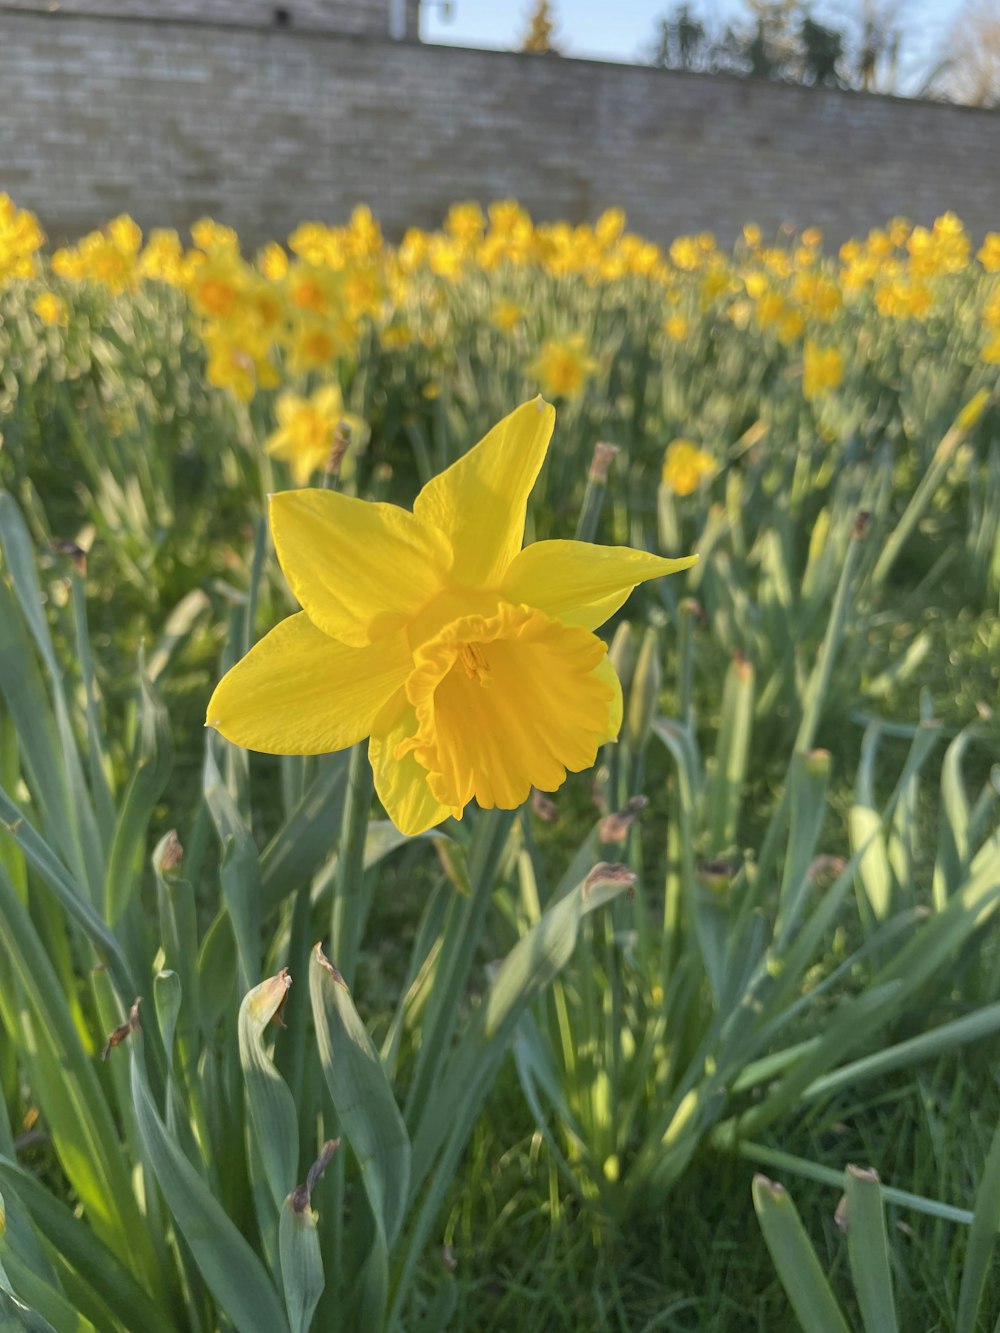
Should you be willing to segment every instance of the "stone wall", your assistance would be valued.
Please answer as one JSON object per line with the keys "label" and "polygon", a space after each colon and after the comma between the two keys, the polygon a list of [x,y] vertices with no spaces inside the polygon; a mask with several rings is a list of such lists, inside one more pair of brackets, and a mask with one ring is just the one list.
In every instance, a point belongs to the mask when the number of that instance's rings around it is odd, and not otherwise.
{"label": "stone wall", "polygon": [[[0,10],[27,11],[57,16],[98,16],[112,18],[138,18],[158,22],[205,23],[240,27],[296,29],[386,37],[390,35],[390,12],[394,0],[3,0]],[[404,0],[406,36],[417,38],[419,0]]]}
{"label": "stone wall", "polygon": [[236,226],[248,243],[285,235],[302,219],[342,220],[357,201],[369,202],[392,237],[409,224],[435,225],[453,200],[517,197],[539,218],[591,219],[609,205],[623,206],[634,228],[662,241],[684,231],[712,229],[728,242],[743,222],[821,224],[834,241],[864,231],[896,213],[924,222],[950,207],[978,234],[1000,226],[1000,114],[889,98],[775,86],[737,79],[678,74],[604,63],[478,51],[288,29],[23,12],[0,8],[0,189],[37,211],[54,239],[81,232],[124,210],[144,225],[184,226],[205,213]]}

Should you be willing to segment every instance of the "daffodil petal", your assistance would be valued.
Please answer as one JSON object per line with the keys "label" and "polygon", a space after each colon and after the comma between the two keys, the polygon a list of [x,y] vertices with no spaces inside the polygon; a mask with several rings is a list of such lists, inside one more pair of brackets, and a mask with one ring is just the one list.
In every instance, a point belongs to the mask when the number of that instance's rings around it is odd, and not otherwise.
{"label": "daffodil petal", "polygon": [[419,647],[405,693],[415,709],[417,730],[397,755],[411,750],[427,773],[431,792],[447,807],[460,807],[474,797],[481,807],[514,809],[526,799],[532,786],[551,792],[563,783],[567,772],[591,767],[601,744],[615,736],[612,724],[620,721],[620,685],[604,673],[605,645],[585,630],[565,626],[528,607],[503,604],[495,616],[469,616],[450,625],[437,638]]}
{"label": "daffodil petal", "polygon": [[605,656],[594,670],[593,674],[608,687],[611,693],[608,709],[607,740],[616,740],[620,733],[623,717],[623,695],[620,679],[609,657]]}
{"label": "daffodil petal", "polygon": [[372,643],[396,632],[439,591],[451,560],[451,550],[444,536],[408,511],[390,504],[367,502],[332,491],[307,489],[279,493],[270,498],[270,525],[279,561],[292,591],[313,624],[330,637],[355,646]]}
{"label": "daffodil petal", "polygon": [[461,810],[451,810],[437,801],[429,788],[427,770],[420,765],[411,749],[397,758],[397,748],[410,739],[418,728],[414,708],[400,691],[385,707],[373,727],[368,751],[377,794],[394,825],[407,836],[415,836],[428,830],[452,814],[461,817]]}
{"label": "daffodil petal", "polygon": [[206,722],[233,743],[255,751],[276,754],[323,754],[350,746],[369,734],[376,716],[405,679],[413,664],[405,635],[401,633],[367,647],[352,647],[336,642],[316,628],[304,613],[297,613],[281,622],[224,676],[215,689],[207,709]]}
{"label": "daffodil petal", "polygon": [[495,587],[522,545],[527,499],[543,462],[554,425],[555,409],[539,397],[517,408],[493,428],[476,446],[424,486],[414,503],[414,515],[446,534],[454,551],[456,573],[467,588]]}
{"label": "daffodil petal", "polygon": [[636,584],[686,569],[696,562],[697,556],[670,559],[626,547],[612,547],[567,540],[549,540],[528,545],[515,557],[503,580],[502,591],[505,598],[535,607],[562,623],[592,630],[600,625],[622,605]]}

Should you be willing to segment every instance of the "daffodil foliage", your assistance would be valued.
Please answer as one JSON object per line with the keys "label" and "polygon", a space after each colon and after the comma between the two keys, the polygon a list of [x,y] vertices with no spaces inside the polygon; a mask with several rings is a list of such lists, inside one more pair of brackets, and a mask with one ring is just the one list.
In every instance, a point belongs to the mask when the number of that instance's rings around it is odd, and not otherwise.
{"label": "daffodil foliage", "polygon": [[694,558],[668,559],[630,548],[551,539],[522,548],[527,499],[545,458],[556,417],[553,408],[538,397],[515,410],[463,457],[424,486],[410,511],[325,490],[306,489],[274,495],[269,512],[278,561],[303,610],[280,623],[223,678],[208,704],[207,721],[231,741],[249,749],[278,754],[318,754],[349,747],[367,736],[377,793],[399,830],[420,833],[476,800],[481,807],[517,808],[535,787],[552,792],[567,775],[593,765],[600,746],[618,735],[622,708],[621,687],[596,629],[621,606],[635,585],[690,566]]}

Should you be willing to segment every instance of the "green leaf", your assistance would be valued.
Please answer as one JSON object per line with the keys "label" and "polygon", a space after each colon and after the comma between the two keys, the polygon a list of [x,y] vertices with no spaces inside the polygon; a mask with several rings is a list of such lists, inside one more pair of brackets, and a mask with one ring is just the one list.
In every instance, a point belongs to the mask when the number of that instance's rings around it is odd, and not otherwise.
{"label": "green leaf", "polygon": [[343,978],[317,944],[310,964],[310,995],[323,1073],[345,1134],[360,1167],[362,1180],[374,1223],[374,1234],[360,1279],[360,1303],[356,1317],[359,1327],[376,1331],[384,1326],[389,1297],[389,1256],[404,1220],[410,1174],[410,1142],[378,1053],[356,1011]]}
{"label": "green leaf", "polygon": [[793,1310],[804,1333],[851,1333],[839,1308],[790,1196],[783,1187],[758,1174],[754,1179],[752,1190],[753,1203],[766,1245]]}
{"label": "green leaf", "polygon": [[144,1333],[174,1333],[174,1326],[143,1284],[122,1263],[115,1253],[102,1243],[88,1225],[31,1173],[9,1158],[0,1156],[0,1179],[22,1204],[37,1230],[59,1255],[61,1259],[81,1277],[118,1320],[124,1330],[142,1329]]}
{"label": "green leaf", "polygon": [[49,1131],[61,1163],[78,1194],[92,1226],[109,1246],[130,1255],[137,1274],[153,1282],[153,1257],[122,1154],[118,1131],[90,1056],[84,1050],[61,985],[24,904],[20,901],[4,871],[0,868],[0,952],[8,977],[16,979],[21,991],[19,1046],[36,1096],[45,1113]]}
{"label": "green leaf", "polygon": [[975,1333],[980,1326],[977,1319],[1000,1228],[1000,1124],[994,1134],[976,1196],[974,1213],[967,1246],[959,1296],[955,1333]]}
{"label": "green leaf", "polygon": [[849,1165],[845,1171],[848,1247],[850,1266],[866,1333],[897,1333],[898,1329],[893,1291],[888,1240],[882,1194],[878,1176],[875,1172]]}
{"label": "green leaf", "polygon": [[260,1261],[167,1130],[154,1104],[142,1066],[142,1038],[134,1035],[131,1047],[131,1089],[137,1124],[145,1154],[179,1232],[192,1253],[206,1283],[216,1301],[240,1333],[286,1333],[288,1324],[278,1296]]}
{"label": "green leaf", "polygon": [[373,1213],[384,1234],[387,1247],[391,1248],[399,1234],[405,1213],[410,1171],[410,1145],[405,1126],[376,1049],[361,1020],[340,974],[317,945],[310,964],[310,992],[323,1072],[347,1138],[360,1164],[365,1189]]}
{"label": "green leaf", "polygon": [[220,880],[237,947],[241,989],[245,992],[257,984],[260,972],[260,923],[261,911],[260,860],[253,838],[232,797],[223,782],[213,752],[214,741],[210,738],[205,750],[204,793],[222,849]]}
{"label": "green leaf", "polygon": [[717,739],[714,767],[707,782],[705,822],[708,838],[706,849],[710,857],[719,857],[735,845],[740,811],[742,803],[754,714],[755,676],[753,665],[745,658],[736,656],[730,664],[723,686],[722,710]]}
{"label": "green leaf", "polygon": [[339,1145],[339,1139],[324,1143],[319,1157],[310,1169],[306,1182],[290,1193],[282,1206],[279,1225],[279,1256],[291,1333],[308,1333],[316,1308],[324,1290],[325,1282],[317,1225],[318,1217],[311,1207],[311,1195],[316,1183]]}
{"label": "green leaf", "polygon": [[268,1025],[279,1016],[292,982],[287,968],[249,991],[240,1005],[238,1028],[240,1055],[252,1128],[276,1210],[281,1210],[295,1182],[298,1166],[298,1123],[295,1102],[289,1089],[264,1048],[264,1034]]}
{"label": "green leaf", "polygon": [[139,690],[138,736],[129,779],[121,804],[109,856],[105,893],[105,918],[114,927],[130,904],[140,883],[145,836],[156,805],[164,791],[173,766],[173,756],[168,713],[150,680],[140,667]]}

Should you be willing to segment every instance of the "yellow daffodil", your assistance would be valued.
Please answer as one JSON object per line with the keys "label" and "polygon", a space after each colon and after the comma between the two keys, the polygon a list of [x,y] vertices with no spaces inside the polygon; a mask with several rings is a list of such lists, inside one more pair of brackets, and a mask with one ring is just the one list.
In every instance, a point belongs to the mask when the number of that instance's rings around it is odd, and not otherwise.
{"label": "yellow daffodil", "polygon": [[988,232],[985,237],[983,243],[976,256],[984,269],[989,272],[1000,272],[1000,233],[994,232]]}
{"label": "yellow daffodil", "polygon": [[821,397],[829,391],[839,386],[843,377],[843,359],[839,350],[831,347],[822,347],[808,340],[804,347],[803,376],[803,394],[809,400]]}
{"label": "yellow daffodil", "polygon": [[490,319],[494,327],[503,332],[512,332],[524,318],[526,311],[522,305],[510,299],[501,299],[494,304],[491,314]]}
{"label": "yellow daffodil", "polygon": [[695,491],[703,478],[712,475],[716,470],[715,460],[689,440],[678,439],[669,444],[665,453],[662,475],[663,484],[679,496],[687,496]]}
{"label": "yellow daffodil", "polygon": [[174,286],[181,285],[185,277],[183,246],[177,231],[170,229],[154,229],[150,234],[138,259],[138,270],[141,277],[167,283]]}
{"label": "yellow daffodil", "polygon": [[44,235],[34,214],[26,210],[17,209],[8,195],[0,192],[0,282],[33,276],[38,268],[36,254],[44,242]]}
{"label": "yellow daffodil", "polygon": [[368,430],[365,423],[355,415],[345,413],[341,389],[336,383],[318,388],[308,399],[289,392],[279,394],[276,406],[277,428],[265,441],[265,450],[273,456],[287,461],[296,484],[303,487],[315,471],[325,468],[331,461],[338,428],[342,422],[348,426],[352,440],[362,441]]}
{"label": "yellow daffodil", "polygon": [[33,312],[47,325],[52,326],[66,326],[69,321],[69,313],[65,300],[52,291],[45,291],[37,296],[32,303]]}
{"label": "yellow daffodil", "polygon": [[564,339],[552,338],[545,340],[539,353],[526,368],[527,375],[537,381],[543,392],[554,397],[573,398],[581,393],[588,379],[599,363],[587,353],[584,334],[574,334]]}
{"label": "yellow daffodil", "polygon": [[73,281],[89,280],[103,286],[111,293],[118,294],[134,288],[140,276],[138,258],[142,242],[142,234],[137,224],[128,215],[121,215],[111,221],[104,227],[83,237],[75,247],[56,251],[52,257],[53,272]]}
{"label": "yellow daffodil", "polygon": [[620,685],[595,629],[621,606],[635,584],[688,567],[695,557],[671,560],[633,549],[551,539],[521,549],[528,496],[543,462],[554,425],[554,409],[539,398],[520,406],[452,466],[425,484],[411,511],[323,490],[286,491],[271,498],[270,523],[279,562],[303,610],[280,623],[222,678],[207,708],[207,722],[235,744],[268,753],[319,754],[350,746],[367,736],[377,795],[400,830],[413,836],[476,800],[481,807],[517,808],[535,787],[552,792],[573,772],[591,767],[602,744],[618,735],[622,706]]}

